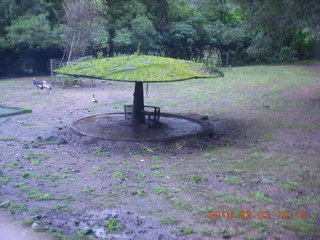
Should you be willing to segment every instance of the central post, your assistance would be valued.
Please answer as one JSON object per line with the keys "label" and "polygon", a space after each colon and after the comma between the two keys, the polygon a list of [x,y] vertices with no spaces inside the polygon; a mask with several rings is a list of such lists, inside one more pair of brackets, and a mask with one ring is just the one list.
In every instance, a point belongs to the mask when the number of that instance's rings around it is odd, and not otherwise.
{"label": "central post", "polygon": [[133,105],[132,120],[133,124],[145,124],[144,102],[143,85],[143,83],[141,82],[135,82],[135,87],[134,94]]}

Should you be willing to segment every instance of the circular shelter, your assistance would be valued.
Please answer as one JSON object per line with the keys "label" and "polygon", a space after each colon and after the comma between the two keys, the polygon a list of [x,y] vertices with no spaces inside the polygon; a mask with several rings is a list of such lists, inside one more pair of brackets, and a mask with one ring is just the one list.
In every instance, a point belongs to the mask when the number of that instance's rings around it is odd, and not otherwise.
{"label": "circular shelter", "polygon": [[54,71],[58,73],[77,77],[92,78],[114,81],[131,82],[135,83],[133,104],[127,106],[131,106],[131,118],[134,125],[146,123],[146,114],[149,118],[156,120],[157,117],[160,117],[160,109],[152,106],[153,110],[151,113],[144,109],[151,106],[144,106],[143,83],[153,83],[181,81],[198,78],[215,78],[223,76],[222,72],[218,70],[211,72],[206,71],[203,64],[185,60],[146,55],[128,55],[109,58],[92,59],[76,62]]}

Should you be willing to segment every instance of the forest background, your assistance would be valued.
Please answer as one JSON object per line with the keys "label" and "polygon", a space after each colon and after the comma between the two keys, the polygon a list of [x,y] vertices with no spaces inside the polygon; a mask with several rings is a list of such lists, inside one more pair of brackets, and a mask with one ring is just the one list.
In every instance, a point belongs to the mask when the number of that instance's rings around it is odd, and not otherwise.
{"label": "forest background", "polygon": [[209,54],[220,55],[223,65],[239,65],[263,63],[283,63],[297,60],[320,59],[320,2],[316,0],[152,0],[0,0],[0,75],[16,75],[41,74],[49,72],[49,58],[62,58],[72,60],[85,56],[105,57],[123,54],[131,54],[137,51],[138,45],[141,53],[200,61]]}

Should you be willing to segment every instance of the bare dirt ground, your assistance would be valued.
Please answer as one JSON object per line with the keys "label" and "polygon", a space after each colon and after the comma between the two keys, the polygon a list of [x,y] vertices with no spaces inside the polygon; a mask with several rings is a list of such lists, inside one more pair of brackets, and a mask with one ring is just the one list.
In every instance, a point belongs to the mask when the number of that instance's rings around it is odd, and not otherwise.
{"label": "bare dirt ground", "polygon": [[[137,143],[104,141],[75,135],[69,129],[70,123],[80,118],[92,115],[123,111],[123,104],[131,104],[134,84],[110,82],[97,82],[95,87],[86,81],[79,87],[68,87],[64,90],[55,85],[51,91],[43,90],[38,93],[30,78],[0,79],[0,103],[17,107],[29,107],[33,113],[0,118],[0,217],[4,220],[19,226],[21,233],[38,232],[40,239],[238,239],[254,240],[263,239],[320,239],[320,170],[320,76],[320,63],[305,65],[262,66],[243,67],[226,69],[226,76],[221,79],[195,80],[169,84],[150,84],[146,104],[161,106],[161,111],[179,114],[198,119],[208,115],[210,127],[207,136],[164,143]],[[98,103],[91,103],[92,93],[98,98]],[[38,77],[38,80],[49,80],[49,77]],[[225,215],[218,215],[225,211]]]}

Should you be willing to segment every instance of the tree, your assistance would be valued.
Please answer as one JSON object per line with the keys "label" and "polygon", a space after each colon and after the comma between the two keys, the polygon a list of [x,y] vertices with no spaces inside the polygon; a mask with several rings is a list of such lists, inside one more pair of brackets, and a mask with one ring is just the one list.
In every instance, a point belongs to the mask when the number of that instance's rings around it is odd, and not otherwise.
{"label": "tree", "polygon": [[135,52],[139,43],[141,43],[142,51],[148,52],[153,49],[158,37],[158,33],[156,28],[155,19],[152,13],[154,12],[154,5],[143,1],[133,0],[107,0],[108,10],[107,16],[109,36],[110,36],[109,43],[110,50],[109,52],[109,56],[113,56],[115,52],[127,53],[131,53]]}
{"label": "tree", "polygon": [[[281,61],[284,59],[289,60],[297,55],[295,46],[300,45],[304,45],[306,38],[312,38],[319,43],[320,41],[319,31],[320,27],[320,2],[316,0],[261,0],[257,1],[237,0],[236,2],[240,4],[242,12],[245,16],[247,28],[255,37],[248,51],[249,54],[256,58],[260,58],[262,60]],[[304,51],[313,47],[307,44],[304,50],[302,46],[300,51]],[[301,38],[301,32],[304,32],[305,40]],[[300,34],[300,43],[298,44],[296,40]]]}
{"label": "tree", "polygon": [[108,37],[103,30],[105,23],[103,20],[102,15],[105,11],[105,7],[102,2],[98,1],[80,0],[66,0],[64,4],[64,8],[65,12],[64,20],[66,25],[64,43],[64,48],[67,55],[67,59],[68,61],[77,59],[86,55],[89,51],[90,47],[94,45],[95,40],[98,39],[102,42],[101,36]]}

